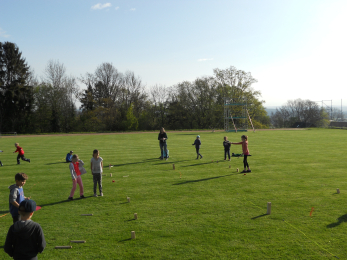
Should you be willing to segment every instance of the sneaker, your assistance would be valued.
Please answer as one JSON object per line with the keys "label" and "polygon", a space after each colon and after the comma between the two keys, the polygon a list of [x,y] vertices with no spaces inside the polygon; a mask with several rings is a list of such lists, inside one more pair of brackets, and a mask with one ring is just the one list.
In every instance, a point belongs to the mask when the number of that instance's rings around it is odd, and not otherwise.
{"label": "sneaker", "polygon": [[102,191],[100,194],[101,198],[103,195]]}
{"label": "sneaker", "polygon": [[227,158],[223,159],[226,160],[226,159]]}
{"label": "sneaker", "polygon": [[247,172],[251,172],[250,168],[248,171],[247,169]]}
{"label": "sneaker", "polygon": [[71,200],[69,201],[73,200],[73,197],[68,197],[68,200]]}
{"label": "sneaker", "polygon": [[81,195],[80,198],[82,198],[82,199],[86,197],[83,195]]}
{"label": "sneaker", "polygon": [[199,158],[196,158],[197,161]]}
{"label": "sneaker", "polygon": [[202,159],[204,157],[202,156],[199,158]]}
{"label": "sneaker", "polygon": [[94,196],[95,197],[99,196],[95,193]]}
{"label": "sneaker", "polygon": [[248,171],[244,170],[240,173],[248,173],[246,172]]}
{"label": "sneaker", "polygon": [[29,164],[31,161],[29,158],[28,160]]}
{"label": "sneaker", "polygon": [[164,159],[167,161],[168,159],[169,158]]}

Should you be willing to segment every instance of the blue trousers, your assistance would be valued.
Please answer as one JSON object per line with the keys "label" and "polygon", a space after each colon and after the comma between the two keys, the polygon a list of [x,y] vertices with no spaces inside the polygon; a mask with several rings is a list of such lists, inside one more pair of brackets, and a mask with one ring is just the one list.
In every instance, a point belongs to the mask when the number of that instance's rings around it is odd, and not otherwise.
{"label": "blue trousers", "polygon": [[161,158],[164,158],[163,152],[165,151],[166,157],[167,155],[167,143],[165,142],[166,143],[161,143],[160,141],[161,156]]}

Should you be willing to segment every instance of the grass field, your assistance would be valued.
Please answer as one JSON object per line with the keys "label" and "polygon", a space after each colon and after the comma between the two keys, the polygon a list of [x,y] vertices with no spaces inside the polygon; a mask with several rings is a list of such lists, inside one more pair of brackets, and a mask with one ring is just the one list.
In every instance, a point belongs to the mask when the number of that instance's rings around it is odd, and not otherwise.
{"label": "grass field", "polygon": [[[171,158],[167,161],[158,160],[160,152],[156,133],[105,135],[49,136],[31,137],[8,137],[0,139],[0,159],[4,165],[0,170],[0,216],[0,245],[4,244],[8,229],[13,222],[8,210],[8,186],[14,183],[14,175],[18,172],[25,172],[29,178],[24,188],[25,196],[31,196],[42,208],[32,218],[42,226],[48,246],[38,258],[43,259],[320,259],[347,258],[345,247],[347,220],[347,192],[346,155],[347,131],[316,129],[299,131],[265,131],[249,132],[249,148],[252,155],[248,160],[253,172],[245,175],[236,172],[236,168],[242,169],[242,159],[232,158],[231,162],[223,160],[223,132],[168,132],[168,146]],[[77,186],[74,201],[67,201],[72,185],[68,164],[63,163],[66,153],[72,149],[87,165],[88,173],[82,176],[86,199],[78,199],[79,191]],[[93,149],[99,149],[105,165],[113,164],[113,168],[104,167],[103,186],[105,197],[93,197],[93,181],[88,167]],[[15,142],[19,142],[32,162],[16,165]],[[197,133],[201,135],[203,160],[196,160],[195,148],[191,145]],[[69,240],[86,240],[86,244],[72,244],[72,249],[58,251],[54,246],[71,245]],[[240,141],[241,133],[228,133],[229,141]],[[272,215],[266,215],[267,201],[272,203]],[[231,152],[241,153],[241,146],[231,146]],[[1,249],[0,259],[10,259]],[[136,240],[131,240],[131,231],[136,231]],[[79,215],[93,213],[91,218]],[[134,220],[134,213],[138,213],[138,220]],[[131,202],[127,204],[127,197],[131,197]],[[335,193],[337,188],[341,190],[340,194]],[[171,166],[174,162],[176,170]],[[310,217],[312,206],[314,210]]]}

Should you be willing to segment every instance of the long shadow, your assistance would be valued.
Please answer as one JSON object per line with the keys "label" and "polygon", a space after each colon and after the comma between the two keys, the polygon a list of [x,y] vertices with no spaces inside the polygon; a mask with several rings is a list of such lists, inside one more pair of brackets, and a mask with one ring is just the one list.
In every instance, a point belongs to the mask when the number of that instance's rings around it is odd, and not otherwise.
{"label": "long shadow", "polygon": [[[138,162],[129,163],[119,164],[112,165],[110,166],[116,167],[129,165],[138,164],[146,163],[148,161],[160,160],[156,158],[151,158],[153,159],[146,159],[142,161]],[[105,168],[110,167],[106,165],[105,164],[103,168]]]}
{"label": "long shadow", "polygon": [[129,239],[126,239],[118,241],[119,243],[129,241],[131,240],[131,238],[127,238]]}
{"label": "long shadow", "polygon": [[212,179],[216,179],[224,177],[230,176],[233,174],[229,174],[227,175],[219,176],[207,178],[196,180],[192,180],[179,183],[171,184],[174,185],[180,185],[185,184],[198,182],[212,180]]}
{"label": "long shadow", "polygon": [[0,211],[0,214],[9,213],[9,210],[5,210],[7,211]]}
{"label": "long shadow", "polygon": [[329,224],[328,226],[327,224],[327,228],[333,228],[339,226],[341,223],[346,222],[347,222],[347,214],[345,214],[341,216],[337,219],[337,222]]}
{"label": "long shadow", "polygon": [[205,163],[201,163],[190,165],[180,166],[183,167],[187,167],[196,166],[210,164],[214,162],[207,162]]}
{"label": "long shadow", "polygon": [[[170,164],[183,162],[190,161],[192,160],[188,160],[174,161],[167,161],[163,160],[163,162],[160,162],[153,165],[157,165]],[[160,160],[159,158],[158,160]]]}
{"label": "long shadow", "polygon": [[71,202],[73,201],[86,199],[94,197],[92,196],[86,196],[86,197],[82,199],[83,198],[78,198],[71,201],[69,200],[64,200],[56,202],[45,204],[40,204],[39,206],[43,207],[46,206],[51,206],[63,203]]}
{"label": "long shadow", "polygon": [[4,244],[3,246],[0,246],[0,248],[4,248]]}
{"label": "long shadow", "polygon": [[63,163],[67,164],[67,162],[57,162],[53,163],[44,164],[47,165],[59,164]]}
{"label": "long shadow", "polygon": [[256,219],[267,215],[268,214],[264,214],[257,216],[250,219]]}

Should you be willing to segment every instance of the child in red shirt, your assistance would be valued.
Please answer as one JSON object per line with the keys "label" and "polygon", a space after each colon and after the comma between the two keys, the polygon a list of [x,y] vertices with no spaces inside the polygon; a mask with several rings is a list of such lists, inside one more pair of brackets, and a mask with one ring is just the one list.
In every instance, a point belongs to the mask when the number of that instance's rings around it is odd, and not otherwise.
{"label": "child in red shirt", "polygon": [[[251,171],[248,164],[247,159],[247,158],[250,154],[248,148],[248,137],[245,135],[243,135],[241,136],[242,142],[236,143],[232,143],[231,141],[231,144],[238,145],[242,144],[242,149],[243,153],[242,153],[244,157],[243,164],[244,162],[244,171],[243,169],[242,173],[251,172]],[[247,167],[247,171],[246,169]]]}
{"label": "child in red shirt", "polygon": [[26,161],[30,163],[30,159],[25,158],[24,155],[24,149],[23,151],[22,147],[19,146],[19,143],[15,143],[16,151],[12,152],[14,153],[18,152],[17,160],[17,164],[20,164],[20,158],[25,161]]}
{"label": "child in red shirt", "polygon": [[73,185],[70,195],[68,198],[68,200],[73,200],[74,193],[76,189],[77,183],[78,183],[80,190],[80,198],[85,198],[84,194],[84,190],[82,181],[81,176],[82,174],[86,173],[86,171],[83,167],[84,163],[83,161],[79,159],[77,154],[76,154],[72,156],[72,161],[69,166],[69,169],[71,174]]}

